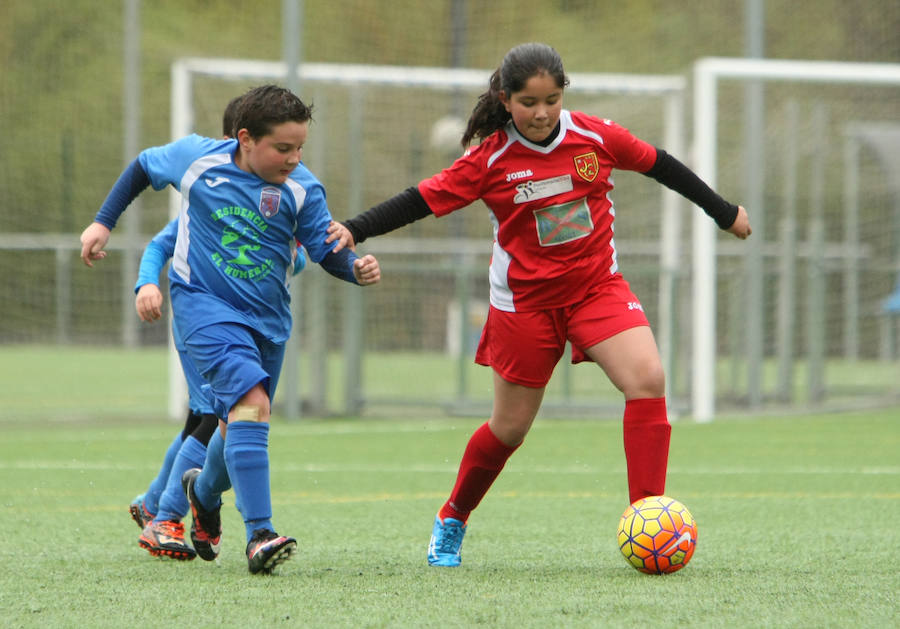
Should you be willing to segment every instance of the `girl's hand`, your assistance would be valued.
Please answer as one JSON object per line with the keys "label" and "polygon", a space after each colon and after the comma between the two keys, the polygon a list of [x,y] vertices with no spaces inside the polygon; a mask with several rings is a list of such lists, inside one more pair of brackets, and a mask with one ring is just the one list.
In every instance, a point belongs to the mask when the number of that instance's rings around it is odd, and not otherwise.
{"label": "girl's hand", "polygon": [[752,230],[750,224],[748,215],[745,209],[739,205],[737,217],[731,226],[726,230],[742,240],[747,238],[752,234]]}
{"label": "girl's hand", "polygon": [[326,243],[337,242],[332,252],[336,253],[346,247],[355,252],[355,243],[352,234],[345,226],[338,222],[332,221],[327,229],[329,235],[326,239]]}

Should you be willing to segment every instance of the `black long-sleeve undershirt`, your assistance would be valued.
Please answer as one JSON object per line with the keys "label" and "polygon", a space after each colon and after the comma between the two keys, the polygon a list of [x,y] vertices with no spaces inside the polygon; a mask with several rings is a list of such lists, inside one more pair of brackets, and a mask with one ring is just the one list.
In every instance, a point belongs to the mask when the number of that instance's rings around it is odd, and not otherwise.
{"label": "black long-sleeve undershirt", "polygon": [[[714,220],[721,229],[727,229],[734,223],[738,212],[738,207],[729,203],[713,190],[685,165],[662,149],[657,148],[657,157],[653,166],[643,174],[672,189],[700,207]],[[387,233],[433,214],[417,187],[413,186],[351,219],[340,221],[351,233],[357,245],[368,238]]]}
{"label": "black long-sleeve undershirt", "polygon": [[412,186],[400,193],[360,214],[353,218],[341,222],[352,234],[355,244],[359,244],[368,238],[386,233],[433,214],[416,186]]}
{"label": "black long-sleeve undershirt", "polygon": [[738,207],[729,203],[713,190],[688,167],[662,149],[657,148],[657,158],[653,166],[643,174],[654,179],[660,183],[680,194],[703,209],[717,224],[722,229],[728,229],[734,222],[738,213]]}

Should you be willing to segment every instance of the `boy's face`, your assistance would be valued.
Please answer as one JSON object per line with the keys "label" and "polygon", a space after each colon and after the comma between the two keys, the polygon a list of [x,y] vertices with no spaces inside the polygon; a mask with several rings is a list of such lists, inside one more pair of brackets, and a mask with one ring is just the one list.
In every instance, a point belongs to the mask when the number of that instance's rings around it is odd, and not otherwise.
{"label": "boy's face", "polygon": [[269,134],[257,139],[252,138],[246,129],[240,129],[237,136],[240,145],[239,154],[236,160],[237,165],[244,170],[255,174],[268,183],[279,185],[284,183],[301,160],[302,148],[306,141],[309,127],[308,121],[302,123],[289,121],[274,126]]}

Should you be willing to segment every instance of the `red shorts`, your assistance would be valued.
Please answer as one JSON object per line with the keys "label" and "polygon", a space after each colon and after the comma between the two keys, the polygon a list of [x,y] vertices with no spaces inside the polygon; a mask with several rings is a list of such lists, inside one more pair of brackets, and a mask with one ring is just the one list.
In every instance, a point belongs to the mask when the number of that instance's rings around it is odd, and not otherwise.
{"label": "red shorts", "polygon": [[507,381],[529,387],[540,388],[546,386],[555,367],[564,352],[566,340],[571,341],[573,348],[572,363],[588,360],[583,350],[630,328],[650,325],[641,305],[626,281],[619,273],[606,281],[596,286],[578,303],[553,309],[525,312],[509,312],[498,310],[491,305],[476,353],[475,362],[492,368]]}

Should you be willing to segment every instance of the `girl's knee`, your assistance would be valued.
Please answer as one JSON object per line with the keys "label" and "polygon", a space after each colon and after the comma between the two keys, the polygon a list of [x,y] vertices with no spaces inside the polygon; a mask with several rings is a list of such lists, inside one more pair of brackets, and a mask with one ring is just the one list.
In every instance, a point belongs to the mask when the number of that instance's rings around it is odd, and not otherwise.
{"label": "girl's knee", "polygon": [[631,380],[629,385],[623,392],[628,399],[664,397],[665,393],[665,374],[660,361],[650,361],[634,372],[634,376]]}

